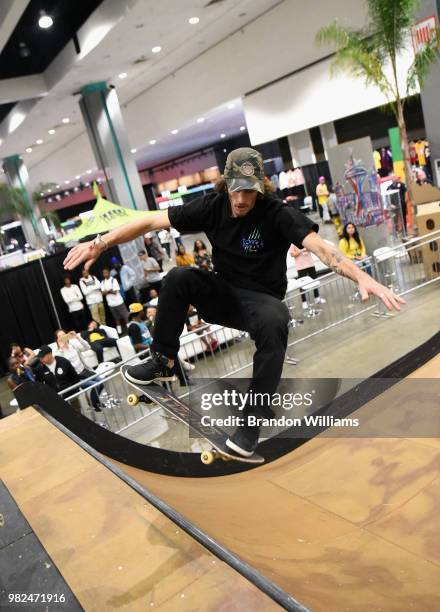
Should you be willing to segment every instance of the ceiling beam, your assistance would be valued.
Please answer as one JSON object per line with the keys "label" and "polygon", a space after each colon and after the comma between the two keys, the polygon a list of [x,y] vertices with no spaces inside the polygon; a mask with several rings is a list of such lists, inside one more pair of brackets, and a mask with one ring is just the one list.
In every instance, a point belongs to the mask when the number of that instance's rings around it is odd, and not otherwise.
{"label": "ceiling beam", "polygon": [[0,80],[0,105],[43,96],[47,94],[48,90],[43,73],[33,75]]}
{"label": "ceiling beam", "polygon": [[0,54],[8,41],[30,0],[1,0],[0,5]]}

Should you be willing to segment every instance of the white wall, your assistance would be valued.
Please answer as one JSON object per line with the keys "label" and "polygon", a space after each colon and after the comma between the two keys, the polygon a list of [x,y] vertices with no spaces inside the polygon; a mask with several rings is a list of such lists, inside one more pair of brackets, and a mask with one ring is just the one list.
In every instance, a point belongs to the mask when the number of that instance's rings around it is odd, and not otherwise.
{"label": "white wall", "polygon": [[[387,100],[378,88],[366,86],[362,79],[355,79],[342,72],[331,76],[331,58],[317,64],[290,77],[284,79],[253,94],[244,98],[244,108],[247,126],[251,142],[255,145],[320,125],[385,104]],[[413,58],[411,49],[399,60],[399,75],[401,91],[405,91],[407,69]]]}

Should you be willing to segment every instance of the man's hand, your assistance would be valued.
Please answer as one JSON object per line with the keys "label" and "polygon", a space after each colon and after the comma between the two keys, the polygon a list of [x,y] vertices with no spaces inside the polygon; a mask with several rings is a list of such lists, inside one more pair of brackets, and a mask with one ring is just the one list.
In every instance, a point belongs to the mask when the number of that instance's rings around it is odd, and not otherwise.
{"label": "man's hand", "polygon": [[84,268],[88,270],[106,248],[106,244],[100,241],[97,245],[93,240],[78,245],[71,249],[63,262],[64,269],[69,271],[73,269],[83,262],[85,262]]}
{"label": "man's hand", "polygon": [[400,311],[400,304],[406,304],[405,300],[386,287],[379,283],[367,274],[363,274],[361,279],[358,282],[359,293],[362,301],[368,301],[370,295],[374,295],[380,299],[388,310],[395,310]]}

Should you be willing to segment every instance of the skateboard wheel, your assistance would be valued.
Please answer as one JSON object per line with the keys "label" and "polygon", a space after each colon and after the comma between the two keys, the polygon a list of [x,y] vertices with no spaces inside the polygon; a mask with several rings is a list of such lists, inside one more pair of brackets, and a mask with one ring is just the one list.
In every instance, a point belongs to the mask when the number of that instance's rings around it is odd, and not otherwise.
{"label": "skateboard wheel", "polygon": [[209,451],[204,451],[206,452],[201,453],[201,460],[203,464],[208,465],[213,463],[215,459],[215,456],[213,452]]}
{"label": "skateboard wheel", "polygon": [[127,396],[127,403],[131,406],[137,405],[139,401],[139,400],[138,396],[134,394],[131,394]]}

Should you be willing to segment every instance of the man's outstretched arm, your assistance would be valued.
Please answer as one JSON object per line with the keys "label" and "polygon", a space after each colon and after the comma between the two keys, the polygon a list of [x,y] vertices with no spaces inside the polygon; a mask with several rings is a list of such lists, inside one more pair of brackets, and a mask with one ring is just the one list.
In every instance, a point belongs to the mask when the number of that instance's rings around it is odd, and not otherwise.
{"label": "man's outstretched arm", "polygon": [[406,304],[405,300],[386,287],[380,284],[368,274],[363,271],[340,251],[337,247],[326,242],[316,232],[312,232],[307,235],[303,241],[303,246],[316,255],[330,268],[335,272],[357,283],[362,301],[367,301],[370,295],[374,295],[381,299],[388,310],[400,310],[400,304]]}
{"label": "man's outstretched arm", "polygon": [[170,223],[167,210],[161,211],[146,211],[145,216],[130,222],[106,234],[98,244],[94,244],[94,241],[89,241],[78,245],[71,249],[63,263],[65,270],[71,270],[79,265],[80,263],[85,262],[85,268],[89,269],[103,251],[109,247],[127,242],[150,231],[158,230],[170,227]]}

